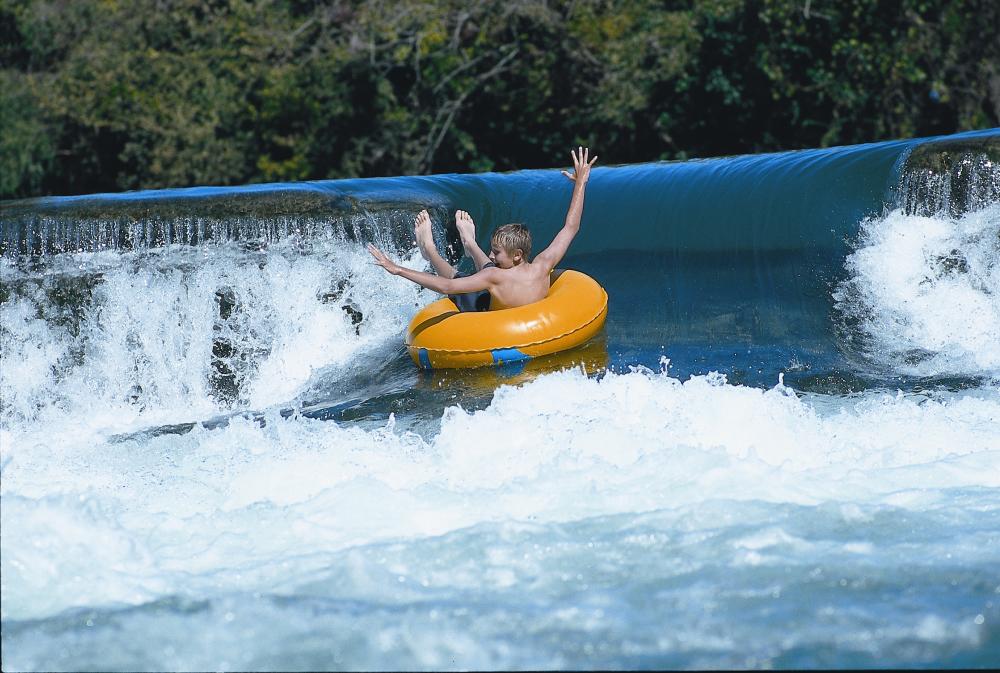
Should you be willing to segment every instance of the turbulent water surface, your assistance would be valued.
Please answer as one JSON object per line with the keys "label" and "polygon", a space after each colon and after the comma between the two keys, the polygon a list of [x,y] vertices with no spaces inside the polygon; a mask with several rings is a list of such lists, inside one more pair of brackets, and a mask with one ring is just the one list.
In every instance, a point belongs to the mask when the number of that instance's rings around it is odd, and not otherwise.
{"label": "turbulent water surface", "polygon": [[411,267],[426,268],[412,243],[412,216],[430,208],[439,245],[455,260],[463,254],[449,214],[462,207],[476,217],[483,243],[494,225],[523,220],[543,247],[561,225],[571,190],[558,170],[161,191],[5,202],[0,233],[0,501],[3,670],[395,669],[436,668],[996,667],[1000,660],[1000,131],[770,155],[594,169],[580,236],[563,263],[601,281],[611,300],[602,336],[580,349],[514,368],[419,372],[401,347],[410,315],[435,296],[372,265],[363,244],[373,240]]}

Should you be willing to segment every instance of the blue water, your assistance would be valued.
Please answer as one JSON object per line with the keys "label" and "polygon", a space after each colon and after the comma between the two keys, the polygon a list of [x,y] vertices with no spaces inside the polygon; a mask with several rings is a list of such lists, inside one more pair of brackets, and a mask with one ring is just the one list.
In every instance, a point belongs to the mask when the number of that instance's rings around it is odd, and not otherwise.
{"label": "blue water", "polygon": [[412,243],[412,217],[430,208],[438,242],[456,262],[462,253],[450,214],[460,207],[475,216],[483,243],[494,225],[523,220],[543,246],[563,220],[570,187],[557,170],[160,191],[4,202],[0,224],[0,609],[4,670],[252,670],[581,668],[997,667],[1000,658],[1000,130],[947,137],[768,155],[598,168],[592,176],[581,233],[564,263],[599,280],[611,297],[605,331],[582,348],[524,364],[465,371],[419,371],[402,348],[402,332],[415,310],[435,297],[371,265],[363,244],[374,240],[409,267],[426,268]]}

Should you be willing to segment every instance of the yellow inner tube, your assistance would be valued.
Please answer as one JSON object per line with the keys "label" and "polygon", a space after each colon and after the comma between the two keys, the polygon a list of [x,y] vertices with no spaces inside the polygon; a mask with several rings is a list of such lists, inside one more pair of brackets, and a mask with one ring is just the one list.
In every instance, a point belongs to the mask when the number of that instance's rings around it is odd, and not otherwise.
{"label": "yellow inner tube", "polygon": [[415,315],[408,328],[405,343],[415,364],[426,369],[474,367],[520,361],[569,349],[588,341],[603,327],[607,314],[608,296],[602,287],[590,277],[577,271],[555,271],[548,295],[541,301],[515,308],[484,312],[460,312],[452,300],[444,298],[429,304]]}

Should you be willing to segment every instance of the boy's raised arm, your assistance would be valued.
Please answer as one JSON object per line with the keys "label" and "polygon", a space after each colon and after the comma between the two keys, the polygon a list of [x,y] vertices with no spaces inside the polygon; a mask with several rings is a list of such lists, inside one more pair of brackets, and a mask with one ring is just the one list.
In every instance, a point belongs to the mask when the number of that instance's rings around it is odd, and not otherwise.
{"label": "boy's raised arm", "polygon": [[590,160],[589,155],[589,148],[580,147],[577,151],[571,152],[574,164],[574,174],[562,170],[563,175],[574,182],[573,193],[564,226],[546,249],[537,255],[534,260],[534,264],[541,264],[551,270],[561,261],[573,239],[579,230],[583,209],[586,186],[589,179],[590,171],[597,159],[596,155]]}

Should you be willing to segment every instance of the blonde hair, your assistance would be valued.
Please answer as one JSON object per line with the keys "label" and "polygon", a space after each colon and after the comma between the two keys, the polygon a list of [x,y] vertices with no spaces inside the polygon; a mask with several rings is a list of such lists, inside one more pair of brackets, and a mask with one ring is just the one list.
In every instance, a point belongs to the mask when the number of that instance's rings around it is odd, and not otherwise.
{"label": "blonde hair", "polygon": [[503,248],[510,254],[516,249],[520,249],[525,259],[530,255],[531,247],[532,243],[531,234],[527,227],[519,223],[510,223],[498,227],[493,233],[491,237],[491,245],[495,245]]}

